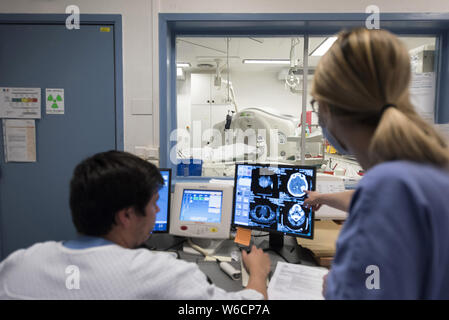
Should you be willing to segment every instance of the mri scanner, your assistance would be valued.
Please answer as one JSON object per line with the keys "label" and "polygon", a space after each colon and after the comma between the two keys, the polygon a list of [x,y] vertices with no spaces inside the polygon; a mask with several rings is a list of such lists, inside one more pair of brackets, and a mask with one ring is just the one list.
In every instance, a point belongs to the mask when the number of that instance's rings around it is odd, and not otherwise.
{"label": "mri scanner", "polygon": [[[221,139],[212,139],[211,144],[212,147],[218,147],[228,145],[241,144],[256,147],[256,154],[251,154],[246,158],[254,160],[272,160],[287,159],[292,156],[294,157],[296,152],[296,143],[288,141],[288,137],[297,135],[299,120],[287,115],[282,115],[269,111],[257,108],[246,108],[232,116],[231,124],[227,124],[225,120],[213,126],[213,129],[221,133]],[[240,156],[235,157],[240,159]]]}
{"label": "mri scanner", "polygon": [[[217,123],[202,137],[207,143],[195,152],[188,143],[187,149],[182,150],[183,158],[191,158],[193,154],[202,155],[192,157],[202,159],[202,176],[234,176],[235,161],[284,163],[291,164],[299,164],[300,152],[300,119],[287,115],[280,114],[271,109],[250,107],[229,115],[226,120]],[[322,143],[321,130],[317,130],[306,138],[307,143],[316,141],[321,147]],[[306,165],[320,165],[324,159],[322,158],[306,159]]]}

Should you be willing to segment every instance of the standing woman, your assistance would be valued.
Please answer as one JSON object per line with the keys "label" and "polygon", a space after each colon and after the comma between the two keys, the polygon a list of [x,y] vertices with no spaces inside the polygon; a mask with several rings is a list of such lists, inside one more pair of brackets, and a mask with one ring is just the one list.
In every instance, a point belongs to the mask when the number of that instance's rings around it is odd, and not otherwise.
{"label": "standing woman", "polygon": [[336,255],[325,284],[325,299],[449,299],[449,152],[448,145],[432,126],[417,115],[410,101],[409,88],[411,73],[410,60],[407,50],[397,37],[385,30],[370,30],[362,28],[340,33],[338,39],[320,61],[315,72],[312,91],[323,133],[339,152],[353,154],[366,172],[350,202],[349,215],[338,238]]}

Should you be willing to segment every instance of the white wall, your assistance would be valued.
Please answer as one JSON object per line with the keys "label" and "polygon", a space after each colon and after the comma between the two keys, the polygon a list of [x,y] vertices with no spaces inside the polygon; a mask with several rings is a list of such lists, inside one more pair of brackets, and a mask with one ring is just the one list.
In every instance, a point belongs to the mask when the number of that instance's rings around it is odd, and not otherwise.
{"label": "white wall", "polygon": [[237,101],[239,106],[239,110],[249,107],[254,107],[271,108],[277,110],[278,113],[292,115],[296,118],[300,118],[300,114],[302,106],[302,94],[292,94],[289,89],[285,87],[284,81],[278,80],[278,72],[233,72],[232,70],[230,78],[233,84]]}
{"label": "white wall", "polygon": [[[384,12],[449,12],[449,0],[411,0],[407,1],[397,0],[344,0],[339,1],[331,0],[312,1],[308,0],[192,0],[0,0],[0,13],[65,13],[66,5],[78,5],[82,13],[88,13],[121,14],[123,21],[123,55],[125,150],[134,152],[134,146],[143,145],[159,145],[158,49],[157,42],[157,13],[178,13],[292,13],[315,12],[364,12],[367,6],[375,4]],[[153,115],[131,115],[131,104],[133,99],[151,101],[153,105]]]}
{"label": "white wall", "polygon": [[[230,80],[232,82],[239,111],[249,107],[268,108],[275,109],[277,113],[293,115],[296,118],[300,118],[301,107],[302,103],[302,94],[292,94],[285,86],[284,81],[278,80],[278,72],[247,72],[241,71],[231,71]],[[190,74],[186,74],[186,81],[177,81],[177,98],[178,115],[183,115],[178,117],[178,127],[186,128],[184,127],[190,124]],[[309,89],[312,81],[308,81],[308,87]],[[222,77],[226,78],[226,74]]]}

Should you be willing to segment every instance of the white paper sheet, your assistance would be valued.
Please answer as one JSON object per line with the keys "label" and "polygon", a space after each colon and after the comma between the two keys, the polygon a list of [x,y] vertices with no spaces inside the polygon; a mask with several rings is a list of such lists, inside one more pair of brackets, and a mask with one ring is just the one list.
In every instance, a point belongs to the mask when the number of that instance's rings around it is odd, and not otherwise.
{"label": "white paper sheet", "polygon": [[41,119],[41,88],[24,88],[4,87],[0,87],[0,118],[20,118]]}
{"label": "white paper sheet", "polygon": [[298,264],[293,264],[282,262],[278,262],[274,274],[270,281],[268,288],[268,298],[271,300],[321,300],[325,299],[322,295],[323,278],[328,272],[327,268],[306,266]]}
{"label": "white paper sheet", "polygon": [[424,119],[433,124],[434,122],[435,95],[435,77],[433,72],[429,72],[427,73],[413,73],[411,78],[410,91],[411,102],[415,107],[416,112]]}
{"label": "white paper sheet", "polygon": [[9,120],[4,119],[3,122],[4,147],[5,151],[5,162],[36,162],[36,143],[35,120]]}

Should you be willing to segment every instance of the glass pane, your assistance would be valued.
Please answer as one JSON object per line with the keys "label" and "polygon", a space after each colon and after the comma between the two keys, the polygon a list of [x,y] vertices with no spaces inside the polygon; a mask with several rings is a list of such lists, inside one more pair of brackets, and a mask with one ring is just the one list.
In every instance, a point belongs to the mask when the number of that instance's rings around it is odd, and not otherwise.
{"label": "glass pane", "polygon": [[[409,51],[411,62],[412,77],[410,87],[411,100],[419,114],[430,122],[434,122],[435,90],[435,49],[436,37],[429,37],[401,36],[399,40],[403,41]],[[349,177],[357,177],[362,169],[354,156],[340,155],[327,141],[323,140],[324,146],[324,163],[322,170],[331,174],[342,175]],[[310,37],[309,42],[309,68],[313,71],[322,56],[327,51],[322,47],[326,47],[326,41],[328,42],[335,38],[331,35],[322,37]],[[312,117],[312,132],[316,132],[317,140],[321,133],[321,128],[315,127],[318,122],[315,112]],[[310,103],[311,78],[309,80],[307,106],[307,111],[312,110]],[[312,146],[308,141],[311,139],[306,139],[306,150],[310,150]]]}
{"label": "glass pane", "polygon": [[300,129],[302,90],[303,37],[240,38],[212,37],[178,37],[177,42],[177,61],[179,65],[177,87],[177,124],[178,128],[177,153],[178,162],[181,158],[183,163],[178,164],[178,175],[225,176],[234,177],[234,165],[236,161],[244,161],[298,163],[299,153],[297,146]]}
{"label": "glass pane", "polygon": [[409,51],[411,62],[411,66],[412,74],[410,88],[411,101],[415,107],[415,109],[423,118],[431,123],[434,123],[435,115],[435,79],[435,51],[436,37],[400,37],[401,41],[405,44]]}
{"label": "glass pane", "polygon": [[[313,75],[308,77],[307,112],[311,112],[311,130],[310,134],[307,134],[306,143],[306,157],[322,157],[322,164],[318,171],[338,175],[357,176],[361,169],[355,157],[346,155],[344,156],[338,154],[337,152],[327,140],[323,138],[321,127],[318,124],[318,117],[317,113],[313,112],[312,106],[310,102],[313,98],[310,94],[312,85]],[[309,38],[308,65],[311,72],[313,74],[321,58],[327,51],[336,39],[335,35],[328,35],[330,36],[312,37]]]}
{"label": "glass pane", "polygon": [[[177,133],[171,135],[177,141],[176,150],[170,154],[171,161],[178,163],[177,176],[230,177],[234,176],[234,165],[236,161],[250,161],[300,164],[301,148],[301,118],[303,90],[304,37],[249,38],[245,37],[179,37],[177,41],[177,62],[179,66],[177,76]],[[331,145],[323,139],[317,116],[312,110],[310,93],[314,70],[335,36],[309,37],[306,109],[306,125],[305,164],[314,165],[329,173],[348,176],[359,176],[361,169],[354,157],[339,155]],[[418,112],[426,119],[433,122],[435,97],[435,37],[408,37],[400,37],[410,51],[412,74],[411,90],[412,101]]]}

